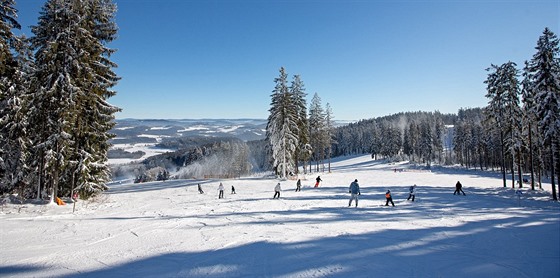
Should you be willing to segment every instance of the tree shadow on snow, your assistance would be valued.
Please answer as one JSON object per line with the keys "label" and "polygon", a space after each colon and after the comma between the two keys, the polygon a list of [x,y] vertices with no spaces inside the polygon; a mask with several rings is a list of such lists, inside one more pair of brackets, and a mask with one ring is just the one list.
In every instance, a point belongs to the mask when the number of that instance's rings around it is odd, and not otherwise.
{"label": "tree shadow on snow", "polygon": [[352,164],[336,165],[331,165],[331,171],[336,172],[345,172],[350,171],[352,172],[364,170],[371,170],[370,168],[388,163],[384,160],[368,160],[366,161],[359,162]]}
{"label": "tree shadow on snow", "polygon": [[20,277],[24,277],[29,276],[29,273],[37,273],[44,269],[44,267],[35,266],[23,265],[13,265],[9,266],[0,266],[0,276],[4,277],[9,276]]}
{"label": "tree shadow on snow", "polygon": [[[389,229],[361,234],[344,234],[304,241],[287,243],[260,241],[238,246],[199,252],[168,253],[96,270],[67,275],[63,277],[252,277],[450,277],[557,277],[560,273],[558,246],[559,238],[551,234],[558,230],[559,223],[546,214],[531,216],[530,222],[537,221],[540,225],[527,225],[529,216],[513,216],[497,219],[466,222],[455,226],[425,227],[419,226],[412,230]],[[525,244],[515,244],[516,240],[530,241]],[[526,245],[535,247],[527,250]]]}

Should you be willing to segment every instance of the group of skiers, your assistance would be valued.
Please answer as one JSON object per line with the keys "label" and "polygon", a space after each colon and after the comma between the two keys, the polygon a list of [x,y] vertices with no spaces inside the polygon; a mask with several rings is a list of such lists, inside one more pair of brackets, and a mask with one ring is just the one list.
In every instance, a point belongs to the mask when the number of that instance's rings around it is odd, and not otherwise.
{"label": "group of skiers", "polygon": [[[349,191],[350,195],[351,193],[350,199],[348,204],[349,208],[354,200],[356,208],[358,205],[358,198],[361,194],[357,178],[350,184]],[[409,187],[409,197],[406,199],[408,200],[412,199],[414,202],[416,193],[416,184]],[[385,193],[386,201],[385,207],[390,204],[395,207],[390,190]],[[280,183],[278,183],[275,188],[275,193],[272,199],[276,199],[280,197],[280,193],[281,189]],[[301,178],[296,183],[296,192],[301,191]],[[314,188],[317,188],[322,180],[318,175]]]}
{"label": "group of skiers", "polygon": [[[349,193],[351,194],[348,206],[350,207],[352,205],[352,201],[355,201],[355,207],[358,207],[358,196],[361,195],[360,189],[359,186],[358,181],[356,178],[350,185],[349,189]],[[386,206],[388,206],[389,202],[395,207],[390,190],[386,190],[388,191],[385,193],[386,201],[385,207]],[[414,201],[414,197],[416,192],[416,185],[414,185],[410,187],[410,194],[408,200],[412,197],[412,201]]]}
{"label": "group of skiers", "polygon": [[[218,193],[218,198],[221,199],[224,197],[224,191],[225,189],[221,181],[218,187],[219,195]],[[199,182],[198,186],[198,190],[199,194],[204,194],[204,191],[203,191],[201,186]],[[231,194],[236,194],[235,188],[233,185],[231,188]]]}
{"label": "group of skiers", "polygon": [[[282,191],[280,182],[279,184],[278,182],[274,189],[275,193],[274,194],[273,199],[279,199],[280,197],[280,192]],[[221,182],[220,183],[217,190],[218,190],[218,198],[220,199],[224,198],[224,192],[225,188]],[[301,179],[298,179],[296,186],[296,192],[302,191],[301,190]],[[322,181],[319,175],[316,179],[316,182],[315,187],[318,187],[320,182]],[[198,186],[198,190],[199,194],[204,194],[204,192],[199,182]],[[236,194],[235,188],[233,185],[231,188],[231,194]]]}
{"label": "group of skiers", "polygon": [[[349,189],[349,193],[351,194],[348,204],[349,208],[354,200],[356,208],[358,205],[358,198],[361,194],[357,178],[350,185]],[[415,197],[417,190],[417,186],[418,185],[414,184],[409,187],[409,195],[407,201],[415,202]],[[393,201],[392,195],[390,190],[387,190],[385,194],[386,201],[385,206],[389,206],[389,202],[394,207],[395,205]],[[456,189],[453,195],[463,193],[461,194],[466,195],[462,188],[462,184],[458,180],[456,184]],[[301,191],[301,180],[298,179],[296,186],[296,192]],[[321,177],[317,177],[317,181],[315,187],[317,187]],[[280,184],[279,182],[276,188],[279,188]],[[279,192],[278,195],[279,197]]]}
{"label": "group of skiers", "polygon": [[[361,194],[357,178],[350,185],[349,189],[349,193],[351,194],[348,205],[350,207],[354,201],[356,208],[358,205],[358,198]],[[409,187],[409,195],[407,201],[411,200],[413,202],[415,201],[415,197],[417,190],[417,185],[415,184]],[[274,194],[273,199],[280,199],[280,192],[282,191],[280,182],[278,182],[274,188]],[[395,205],[393,201],[391,191],[387,190],[385,194],[386,201],[385,206],[389,206],[389,202],[394,207]],[[462,184],[458,180],[456,184],[456,189],[453,195],[460,194],[466,195],[462,188]],[[217,198],[222,199],[224,194],[224,185],[220,182],[218,189],[219,193]],[[296,183],[296,188],[295,192],[301,192],[301,179],[298,179]],[[322,180],[318,175],[314,188],[317,188]],[[202,189],[200,184],[198,184],[198,190],[201,195],[205,192]],[[234,185],[231,188],[231,194],[236,194]]]}
{"label": "group of skiers", "polygon": [[[281,184],[279,183],[278,182],[274,189],[275,193],[274,194],[273,199],[279,199],[280,197],[281,188]],[[295,192],[300,192],[301,190],[301,179],[298,179],[296,183],[296,188]],[[319,175],[316,179],[316,182],[314,187],[317,188],[322,180]]]}
{"label": "group of skiers", "polygon": [[[350,184],[349,191],[350,195],[351,194],[348,206],[351,206],[353,199],[355,202],[355,206],[358,207],[358,196],[361,195],[357,178]],[[417,190],[417,185],[415,184],[409,187],[409,195],[407,201],[411,200],[413,202],[415,201],[415,197]],[[393,201],[391,191],[387,190],[385,194],[386,201],[385,206],[389,206],[389,202],[394,207],[395,205]],[[466,195],[462,189],[462,184],[458,180],[456,184],[456,189],[454,193],[460,195],[460,193]]]}

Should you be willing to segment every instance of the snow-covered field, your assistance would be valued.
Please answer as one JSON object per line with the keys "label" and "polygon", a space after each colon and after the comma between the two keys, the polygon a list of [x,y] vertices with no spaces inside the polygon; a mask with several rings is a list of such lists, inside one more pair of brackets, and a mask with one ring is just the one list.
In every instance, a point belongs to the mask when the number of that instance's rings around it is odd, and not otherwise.
{"label": "snow-covered field", "polygon": [[[550,200],[550,184],[543,185],[546,191],[531,192],[525,189],[519,201],[511,188],[502,189],[499,174],[436,167],[431,172],[414,170],[407,165],[390,165],[371,160],[368,155],[334,161],[331,173],[320,173],[323,183],[319,188],[312,188],[316,173],[303,180],[304,190],[295,193],[295,180],[281,181],[283,191],[280,200],[272,200],[277,180],[258,178],[222,180],[226,188],[225,199],[217,199],[219,180],[180,180],[115,186],[95,200],[76,202],[76,211],[72,213],[72,202],[65,206],[28,204],[5,204],[0,213],[1,228],[0,277],[556,277],[560,277],[560,204]],[[358,208],[348,206],[348,185],[357,178],[362,192]],[[415,202],[406,201],[408,186],[414,183],[419,186]],[[396,207],[384,207],[386,189],[393,191]],[[454,186],[458,179],[463,183],[466,196],[453,196]],[[197,193],[197,183],[201,184],[206,193]],[[230,194],[231,185],[236,187],[237,195]]]}

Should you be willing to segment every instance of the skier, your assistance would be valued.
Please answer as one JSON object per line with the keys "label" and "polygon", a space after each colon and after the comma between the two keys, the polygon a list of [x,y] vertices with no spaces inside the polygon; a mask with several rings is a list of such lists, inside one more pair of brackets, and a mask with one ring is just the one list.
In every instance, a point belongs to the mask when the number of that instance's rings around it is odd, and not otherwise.
{"label": "skier", "polygon": [[319,175],[316,179],[316,183],[314,187],[317,188],[318,187],[320,182],[322,181]]}
{"label": "skier", "polygon": [[223,198],[224,191],[224,187],[222,183],[220,183],[218,188],[219,192],[219,199]]}
{"label": "skier", "polygon": [[200,184],[198,184],[198,191],[201,195],[202,194],[204,193],[202,189]]}
{"label": "skier", "polygon": [[232,184],[231,190],[231,194],[236,194],[235,188]]}
{"label": "skier", "polygon": [[456,185],[456,189],[454,193],[453,194],[453,195],[457,194],[460,195],[460,193],[463,193],[464,196],[466,196],[465,192],[462,189],[462,183],[461,185],[460,181],[457,181]]}
{"label": "skier", "polygon": [[416,189],[416,184],[412,185],[414,186],[410,186],[409,191],[410,191],[409,194],[409,198],[408,196],[407,200],[411,200],[409,199],[412,198],[413,203],[415,199]]}
{"label": "skier", "polygon": [[361,195],[359,187],[358,181],[356,178],[355,181],[352,182],[349,188],[349,193],[351,193],[351,196],[349,202],[349,207],[351,206],[352,200],[355,200],[355,207],[359,206],[358,205],[358,195]]}
{"label": "skier", "polygon": [[386,194],[385,195],[386,199],[386,203],[385,206],[389,206],[388,205],[390,201],[393,207],[395,206],[393,202],[390,190],[387,190]]}
{"label": "skier", "polygon": [[296,188],[295,192],[297,192],[301,191],[301,179],[298,179],[297,183],[296,184]]}
{"label": "skier", "polygon": [[275,187],[274,189],[275,191],[275,195],[274,193],[273,199],[274,199],[278,198],[279,200],[280,195],[281,187],[279,182]]}

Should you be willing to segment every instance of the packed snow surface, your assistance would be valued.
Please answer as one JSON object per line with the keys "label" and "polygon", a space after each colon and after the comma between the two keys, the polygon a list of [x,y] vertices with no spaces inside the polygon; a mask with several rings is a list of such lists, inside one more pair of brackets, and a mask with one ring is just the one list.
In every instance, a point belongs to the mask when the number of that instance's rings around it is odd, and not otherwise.
{"label": "packed snow surface", "polygon": [[[295,193],[296,180],[281,181],[271,178],[244,178],[232,180],[172,180],[140,184],[114,185],[110,190],[93,200],[77,202],[73,213],[73,202],[63,206],[28,203],[3,205],[0,214],[1,228],[0,277],[556,277],[560,277],[560,205],[550,199],[550,184],[543,184],[544,190],[531,191],[524,187],[522,195],[516,195],[514,189],[502,187],[500,174],[455,168],[432,168],[429,172],[407,164],[388,164],[372,160],[367,156],[345,158],[332,163],[331,173],[323,172],[309,174],[302,178],[303,190]],[[348,188],[353,179],[358,179],[361,191],[358,207],[348,207]],[[407,201],[408,186],[418,184],[415,202]],[[385,190],[391,190],[396,206],[385,206]],[[273,189],[279,181],[283,190],[279,200],[273,200]],[[453,194],[458,179],[463,185],[466,196]],[[217,189],[220,182],[226,187],[225,199],[218,199]],[[324,180],[317,189],[312,187],[317,174]],[[199,182],[205,194],[199,194],[196,187]],[[235,186],[236,194],[231,194],[231,186]]]}

